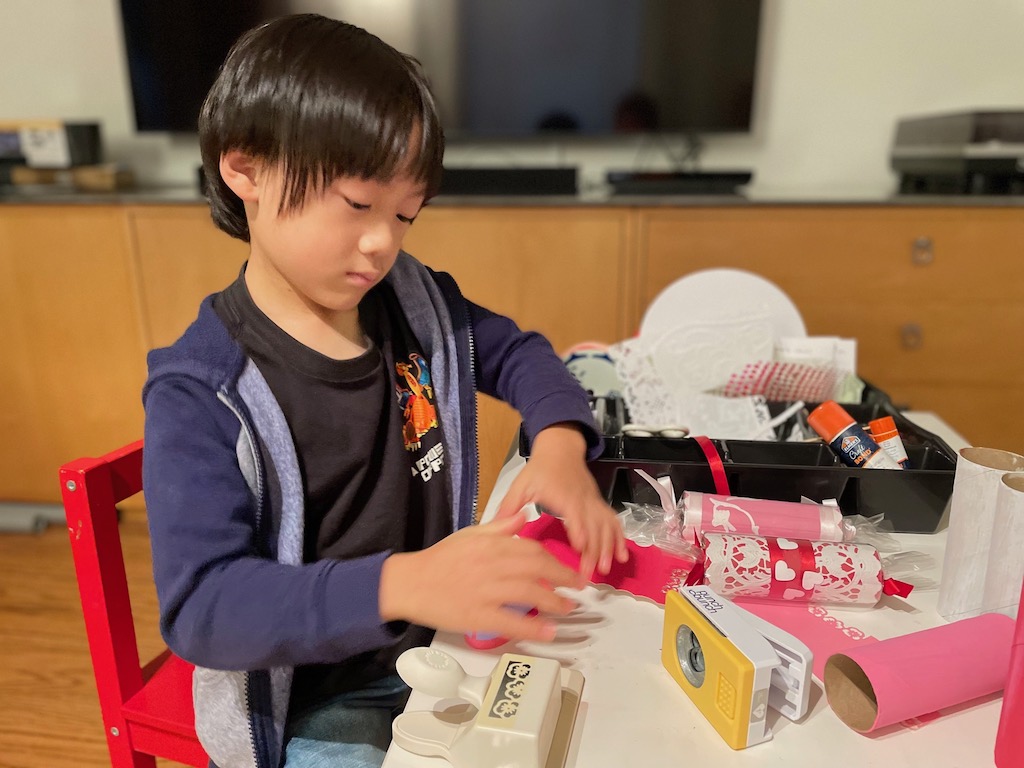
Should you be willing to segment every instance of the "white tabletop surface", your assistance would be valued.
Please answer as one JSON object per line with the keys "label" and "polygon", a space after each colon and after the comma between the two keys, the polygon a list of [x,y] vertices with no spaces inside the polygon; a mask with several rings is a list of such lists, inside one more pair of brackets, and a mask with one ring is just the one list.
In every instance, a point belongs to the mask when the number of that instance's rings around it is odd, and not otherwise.
{"label": "white tabletop surface", "polygon": [[[584,673],[586,682],[566,765],[577,768],[712,766],[721,767],[763,765],[815,768],[834,766],[893,768],[924,766],[931,768],[981,768],[994,765],[993,749],[1002,699],[997,694],[941,712],[938,716],[899,724],[866,736],[849,729],[831,712],[817,678],[812,691],[810,712],[799,723],[768,715],[775,735],[771,741],[737,752],[728,747],[660,663],[663,607],[601,585],[570,593],[580,602],[580,609],[563,621],[558,638],[548,643],[518,643],[510,648],[531,655],[553,658]],[[936,612],[937,590],[916,590],[905,600],[887,599],[874,609],[851,610],[828,605],[829,616],[881,640],[945,623]],[[467,647],[460,636],[439,633],[432,644],[456,657],[470,675],[488,675],[499,656],[511,647],[479,652]],[[904,550],[929,553],[937,564],[933,578],[939,579],[945,530],[932,534],[900,534]],[[392,744],[384,764],[385,768],[445,768],[446,760],[416,756]],[[909,418],[945,440],[956,451],[968,443],[932,413],[909,413]],[[438,700],[414,690],[405,711],[432,709]],[[500,497],[506,478],[501,478],[493,496]],[[969,659],[950,659],[951,664],[971,663]]]}

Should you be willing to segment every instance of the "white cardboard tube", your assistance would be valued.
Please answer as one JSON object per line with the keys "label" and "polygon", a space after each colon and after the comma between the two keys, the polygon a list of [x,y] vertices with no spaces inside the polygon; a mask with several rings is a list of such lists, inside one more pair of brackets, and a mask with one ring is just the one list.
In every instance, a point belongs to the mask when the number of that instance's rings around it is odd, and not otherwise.
{"label": "white cardboard tube", "polygon": [[996,494],[996,502],[990,551],[984,590],[983,612],[999,612],[1016,620],[1024,575],[1024,472],[1013,472],[1002,475]]}
{"label": "white cardboard tube", "polygon": [[1024,457],[1012,452],[989,448],[967,447],[959,451],[949,511],[949,525],[938,602],[938,611],[948,622],[980,615],[984,608],[984,592],[996,514],[996,496],[1002,476],[1008,472],[1024,471]]}

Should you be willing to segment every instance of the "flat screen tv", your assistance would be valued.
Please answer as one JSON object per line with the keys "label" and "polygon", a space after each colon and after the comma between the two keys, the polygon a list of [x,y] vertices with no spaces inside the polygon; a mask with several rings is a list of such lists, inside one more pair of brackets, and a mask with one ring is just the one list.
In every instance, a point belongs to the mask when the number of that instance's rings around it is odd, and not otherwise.
{"label": "flat screen tv", "polygon": [[314,12],[356,23],[420,60],[431,81],[449,139],[517,139],[555,135],[608,136],[626,132],[691,134],[750,131],[762,0],[173,0],[121,0],[122,20],[137,127],[141,131],[195,132],[201,102],[231,44],[242,32],[270,18],[289,13]]}

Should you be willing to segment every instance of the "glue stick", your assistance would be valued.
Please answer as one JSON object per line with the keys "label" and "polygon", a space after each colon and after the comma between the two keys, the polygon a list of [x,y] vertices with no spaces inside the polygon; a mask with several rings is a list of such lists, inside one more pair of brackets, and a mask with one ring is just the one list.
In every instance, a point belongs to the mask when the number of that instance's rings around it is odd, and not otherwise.
{"label": "glue stick", "polygon": [[871,420],[868,425],[874,440],[903,468],[909,468],[909,457],[894,420],[890,415]]}
{"label": "glue stick", "polygon": [[844,463],[852,467],[895,469],[902,469],[902,466],[886,453],[859,425],[847,411],[834,401],[825,401],[808,415],[808,423],[833,449]]}

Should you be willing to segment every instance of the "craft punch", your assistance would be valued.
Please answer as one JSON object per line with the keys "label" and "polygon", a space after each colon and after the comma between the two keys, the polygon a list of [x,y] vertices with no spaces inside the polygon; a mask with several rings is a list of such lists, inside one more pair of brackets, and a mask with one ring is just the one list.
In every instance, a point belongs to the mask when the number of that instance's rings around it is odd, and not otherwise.
{"label": "craft punch", "polygon": [[444,699],[459,699],[462,703],[448,701],[449,706],[432,710],[406,712],[395,719],[392,727],[394,743],[417,755],[443,757],[455,768],[563,768],[566,759],[584,684],[584,676],[578,670],[563,669],[557,661],[520,654],[503,654],[489,676],[470,676],[451,655],[437,649],[419,647],[406,650],[397,660],[397,670],[402,679],[415,690]]}
{"label": "craft punch", "polygon": [[813,658],[811,650],[795,637],[727,600],[705,586],[687,586],[666,595],[661,663],[731,748],[742,749],[772,739],[772,732],[767,721],[768,710],[773,709],[792,721],[800,720],[808,710]]}

